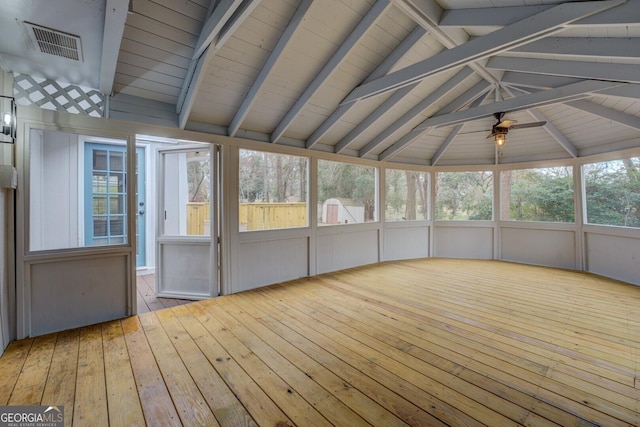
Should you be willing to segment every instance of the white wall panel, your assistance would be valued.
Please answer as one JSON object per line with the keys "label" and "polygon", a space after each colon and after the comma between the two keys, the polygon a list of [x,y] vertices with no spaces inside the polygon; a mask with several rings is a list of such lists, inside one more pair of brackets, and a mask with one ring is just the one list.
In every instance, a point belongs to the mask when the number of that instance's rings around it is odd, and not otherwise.
{"label": "white wall panel", "polygon": [[386,227],[384,231],[383,248],[383,258],[385,261],[429,257],[429,226],[417,226],[397,228]]}
{"label": "white wall panel", "polygon": [[331,233],[324,234],[317,237],[317,273],[319,274],[369,264],[375,263],[379,261],[379,233],[378,229],[365,230],[348,230],[337,225],[338,229],[331,230]]}
{"label": "white wall panel", "polygon": [[169,297],[201,299],[212,296],[211,282],[210,278],[212,267],[211,242],[172,242],[164,241],[160,243],[159,255],[159,271],[160,279],[157,291],[160,296]]}
{"label": "white wall panel", "polygon": [[[0,356],[8,344],[10,339],[9,330],[9,289],[7,273],[7,245],[0,245]],[[12,193],[8,190],[0,189],[0,241],[7,242],[8,236],[5,218],[8,198]]]}
{"label": "white wall panel", "polygon": [[501,259],[508,261],[562,268],[577,269],[576,254],[576,236],[574,231],[562,230],[552,230],[509,228],[502,227],[501,232]]}
{"label": "white wall panel", "polygon": [[609,235],[586,232],[585,236],[586,258],[586,270],[590,272],[639,285],[640,285],[640,238],[634,237],[626,237],[614,235]]}
{"label": "white wall panel", "polygon": [[451,226],[447,226],[438,225],[434,231],[434,257],[464,258],[491,259],[495,256],[493,250],[494,232],[493,227],[465,227],[461,224],[452,224]]}
{"label": "white wall panel", "polygon": [[30,286],[31,336],[35,336],[124,317],[128,314],[128,279],[130,275],[129,254],[115,254],[106,256],[74,258],[58,258],[28,265]]}
{"label": "white wall panel", "polygon": [[255,241],[240,243],[238,247],[238,274],[232,292],[238,292],[280,282],[308,276],[308,236],[264,241]]}

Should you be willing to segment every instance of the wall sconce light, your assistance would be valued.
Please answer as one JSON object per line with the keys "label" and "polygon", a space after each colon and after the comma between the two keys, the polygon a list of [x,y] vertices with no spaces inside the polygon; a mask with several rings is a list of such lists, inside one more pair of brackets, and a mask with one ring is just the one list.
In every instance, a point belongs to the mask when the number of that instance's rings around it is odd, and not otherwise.
{"label": "wall sconce light", "polygon": [[0,107],[0,142],[5,143],[15,143],[17,132],[17,107],[14,98],[0,95],[1,102]]}

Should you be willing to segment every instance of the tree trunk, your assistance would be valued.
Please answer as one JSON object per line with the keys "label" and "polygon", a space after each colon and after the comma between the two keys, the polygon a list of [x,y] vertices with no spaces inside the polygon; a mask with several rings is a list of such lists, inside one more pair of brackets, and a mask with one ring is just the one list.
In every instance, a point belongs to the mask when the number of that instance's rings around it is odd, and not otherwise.
{"label": "tree trunk", "polygon": [[407,220],[416,220],[416,172],[410,171],[405,171],[407,193],[406,197],[405,218]]}
{"label": "tree trunk", "polygon": [[510,198],[512,183],[512,171],[506,170],[501,172],[500,176],[501,178],[500,184],[501,194],[500,200],[501,214],[499,219],[504,220],[511,220],[510,209]]}

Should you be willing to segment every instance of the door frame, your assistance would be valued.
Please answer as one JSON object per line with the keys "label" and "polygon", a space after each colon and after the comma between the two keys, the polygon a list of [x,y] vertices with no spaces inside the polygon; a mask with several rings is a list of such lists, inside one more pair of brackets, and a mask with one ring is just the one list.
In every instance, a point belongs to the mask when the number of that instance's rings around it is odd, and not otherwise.
{"label": "door frame", "polygon": [[[136,313],[135,260],[135,239],[129,233],[135,229],[135,216],[127,215],[127,242],[122,244],[91,247],[83,246],[41,250],[30,250],[30,180],[31,168],[30,151],[32,143],[31,138],[33,131],[58,131],[77,137],[76,160],[84,158],[84,140],[100,142],[126,142],[127,175],[135,176],[135,135],[111,130],[99,130],[87,131],[34,120],[21,122],[24,130],[23,142],[15,152],[20,187],[16,191],[16,296],[16,339],[43,334],[132,315]],[[135,207],[135,181],[130,179],[126,183],[126,212],[132,212]],[[34,297],[42,299],[43,289],[52,293],[52,299],[39,307],[34,305]],[[83,295],[65,292],[67,283],[83,289]],[[78,209],[84,205],[82,185],[78,185],[79,198]],[[47,318],[56,319],[60,324],[47,326]],[[78,232],[84,234],[84,220],[79,220]],[[83,174],[83,160],[79,165],[76,180]],[[111,301],[104,301],[101,296],[107,296]],[[105,276],[105,271],[117,273]],[[87,277],[91,277],[93,281],[87,281]],[[54,301],[60,295],[60,301]],[[47,271],[53,272],[49,277]]]}
{"label": "door frame", "polygon": [[[220,167],[220,146],[216,144],[204,143],[194,144],[168,148],[157,148],[156,153],[156,210],[155,214],[156,220],[155,246],[156,258],[155,262],[156,282],[156,296],[163,297],[198,300],[211,298],[220,295],[220,216],[219,212],[220,200],[220,177],[219,173]],[[210,236],[164,235],[165,183],[165,164],[164,159],[166,154],[183,153],[202,150],[204,144],[209,148],[210,172],[210,191],[209,210]],[[209,255],[208,259],[209,271],[209,293],[205,295],[200,293],[180,292],[167,291],[164,287],[164,282],[162,261],[163,257],[163,247],[171,245],[200,246],[209,246]]]}

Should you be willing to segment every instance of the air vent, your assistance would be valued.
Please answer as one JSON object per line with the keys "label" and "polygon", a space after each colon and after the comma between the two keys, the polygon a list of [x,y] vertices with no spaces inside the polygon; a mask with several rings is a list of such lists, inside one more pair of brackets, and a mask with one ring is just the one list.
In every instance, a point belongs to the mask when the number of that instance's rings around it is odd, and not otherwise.
{"label": "air vent", "polygon": [[82,61],[82,51],[80,37],[30,23],[26,22],[25,23],[29,30],[29,33],[35,45],[40,52],[77,61]]}

